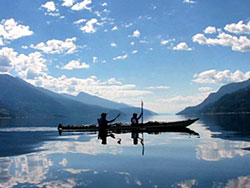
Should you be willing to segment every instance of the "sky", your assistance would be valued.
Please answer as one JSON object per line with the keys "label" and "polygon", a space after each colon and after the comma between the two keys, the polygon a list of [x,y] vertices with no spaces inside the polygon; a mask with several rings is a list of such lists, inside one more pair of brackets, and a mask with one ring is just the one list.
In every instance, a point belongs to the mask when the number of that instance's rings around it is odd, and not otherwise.
{"label": "sky", "polygon": [[175,113],[188,106],[197,105],[207,97],[209,93],[217,91],[222,85],[233,82],[239,82],[250,78],[250,1],[242,0],[211,0],[207,1],[195,0],[59,0],[50,1],[42,0],[27,0],[17,1],[0,0],[0,73],[17,76],[34,85],[46,88],[58,93],[65,93],[76,95],[80,92],[84,92],[104,98],[137,106],[143,99],[145,107],[159,113]]}

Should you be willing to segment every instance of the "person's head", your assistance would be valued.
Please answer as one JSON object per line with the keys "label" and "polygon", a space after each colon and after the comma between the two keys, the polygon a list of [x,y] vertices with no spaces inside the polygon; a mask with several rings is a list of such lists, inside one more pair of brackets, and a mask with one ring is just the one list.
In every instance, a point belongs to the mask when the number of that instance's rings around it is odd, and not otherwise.
{"label": "person's head", "polygon": [[107,114],[108,113],[102,113],[101,116],[102,118],[106,118]]}
{"label": "person's head", "polygon": [[133,117],[137,118],[135,117],[137,117],[137,113],[133,113]]}

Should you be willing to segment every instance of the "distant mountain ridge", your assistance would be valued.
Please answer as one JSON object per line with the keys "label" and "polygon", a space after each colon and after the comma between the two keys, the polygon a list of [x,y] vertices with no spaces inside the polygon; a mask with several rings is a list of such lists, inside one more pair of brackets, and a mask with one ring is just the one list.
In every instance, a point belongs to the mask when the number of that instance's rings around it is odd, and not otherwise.
{"label": "distant mountain ridge", "polygon": [[250,113],[250,86],[246,87],[237,91],[223,96],[217,101],[211,105],[207,105],[199,112],[204,113],[246,113]]}
{"label": "distant mountain ridge", "polygon": [[[89,119],[91,116],[95,121],[98,116],[103,112],[109,113],[110,117],[116,115],[117,113],[121,113],[124,115],[132,115],[130,114],[126,114],[127,111],[124,111],[117,107],[124,107],[130,108],[130,112],[136,109],[138,112],[140,108],[134,108],[127,105],[114,102],[110,101],[112,107],[118,106],[115,108],[107,108],[103,106],[94,105],[94,100],[91,100],[92,104],[87,104],[81,101],[80,101],[79,97],[74,98],[74,96],[71,97],[56,93],[46,89],[40,87],[36,87],[30,84],[19,78],[10,76],[11,75],[0,74],[0,117],[37,117],[41,118],[46,117],[79,117],[83,119]],[[151,115],[155,113],[145,109],[146,114]],[[93,99],[98,98],[99,102],[96,104],[99,104],[102,99],[95,96],[93,96]],[[87,100],[90,100],[91,96],[87,94],[84,96],[88,96]],[[107,107],[109,101],[105,99],[102,100],[106,102]],[[82,97],[82,93],[80,96]]]}
{"label": "distant mountain ridge", "polygon": [[[208,106],[212,105],[217,102],[220,98],[228,94],[231,94],[245,88],[250,86],[250,79],[242,82],[232,83],[231,83],[221,87],[216,93],[211,93],[203,102],[198,105],[190,107],[185,108],[184,110],[178,113],[178,115],[188,115],[200,113],[208,113],[208,111],[206,110],[204,110],[204,108],[209,109]],[[228,102],[230,102],[229,100]]]}
{"label": "distant mountain ridge", "polygon": [[[2,102],[2,107],[6,109],[10,114],[11,117],[57,117],[76,116],[80,116],[85,117],[85,114],[99,114],[104,111],[109,111],[109,109],[104,108],[97,106],[93,106],[77,102],[76,101],[61,97],[61,95],[54,93],[47,90],[49,92],[41,92],[41,89],[34,86],[18,78],[13,77],[8,75],[0,75],[0,99]],[[50,92],[51,95],[47,94]]]}
{"label": "distant mountain ridge", "polygon": [[[74,100],[87,104],[92,105],[96,105],[104,107],[109,109],[113,109],[118,110],[126,114],[130,114],[131,115],[136,112],[136,113],[140,113],[141,109],[141,108],[136,107],[122,103],[120,103],[112,101],[95,96],[82,92],[81,92],[76,96],[75,96],[67,94],[62,94],[62,95],[71,99]],[[156,113],[146,109],[144,109],[144,115],[156,115]]]}
{"label": "distant mountain ridge", "polygon": [[71,99],[76,100],[80,102],[82,102],[86,104],[102,106],[103,107],[113,109],[119,109],[123,108],[132,107],[132,106],[122,103],[120,103],[108,100],[108,99],[101,98],[97,96],[92,95],[82,92],[81,92],[76,96],[75,96],[67,94],[61,94]]}

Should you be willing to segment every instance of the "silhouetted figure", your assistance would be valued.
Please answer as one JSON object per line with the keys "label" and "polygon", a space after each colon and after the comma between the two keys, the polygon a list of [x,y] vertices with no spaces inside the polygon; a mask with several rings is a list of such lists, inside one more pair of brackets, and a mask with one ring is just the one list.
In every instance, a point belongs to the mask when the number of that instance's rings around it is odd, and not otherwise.
{"label": "silhouetted figure", "polygon": [[98,139],[101,139],[103,141],[101,143],[104,145],[108,144],[107,143],[107,137],[111,137],[115,139],[115,135],[111,133],[104,129],[100,129],[98,135]]}
{"label": "silhouetted figure", "polygon": [[137,131],[132,131],[131,136],[131,137],[133,140],[133,144],[136,145],[138,144],[139,132]]}
{"label": "silhouetted figure", "polygon": [[110,120],[108,120],[106,119],[107,113],[102,113],[101,116],[102,117],[98,119],[98,124],[100,129],[104,129],[108,128],[108,123],[110,123],[116,120],[120,115],[119,113],[114,119]]}
{"label": "silhouetted figure", "polygon": [[139,119],[142,117],[143,113],[140,114],[138,118],[137,115],[137,113],[133,113],[133,115],[131,119],[131,125],[133,126],[137,126],[139,123]]}
{"label": "silhouetted figure", "polygon": [[62,126],[61,122],[58,126],[58,130],[60,137],[62,134]]}

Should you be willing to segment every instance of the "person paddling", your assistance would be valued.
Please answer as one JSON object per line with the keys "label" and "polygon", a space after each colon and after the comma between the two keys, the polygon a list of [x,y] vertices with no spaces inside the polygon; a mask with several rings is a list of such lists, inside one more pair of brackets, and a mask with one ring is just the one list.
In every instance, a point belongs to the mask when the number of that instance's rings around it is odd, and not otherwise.
{"label": "person paddling", "polygon": [[134,126],[138,126],[139,122],[139,120],[142,116],[143,115],[142,111],[138,117],[137,118],[137,113],[133,113],[133,115],[131,119],[131,125]]}
{"label": "person paddling", "polygon": [[107,113],[102,113],[101,116],[102,117],[98,119],[98,124],[100,129],[106,129],[108,127],[108,123],[110,123],[116,120],[120,115],[119,113],[114,119],[110,120],[108,120],[106,119]]}

